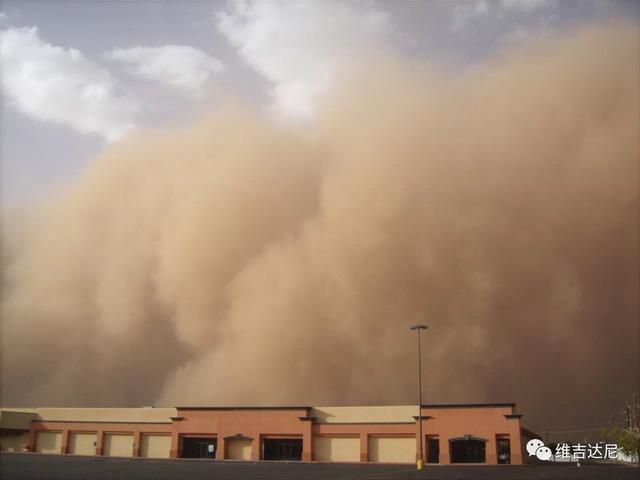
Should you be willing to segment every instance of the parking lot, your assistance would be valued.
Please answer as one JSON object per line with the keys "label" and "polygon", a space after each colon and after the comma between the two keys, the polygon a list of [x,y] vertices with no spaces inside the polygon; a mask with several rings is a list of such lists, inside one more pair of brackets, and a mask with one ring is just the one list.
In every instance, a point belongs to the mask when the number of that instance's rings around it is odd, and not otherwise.
{"label": "parking lot", "polygon": [[640,475],[640,468],[618,465],[590,465],[579,467],[571,465],[491,466],[427,466],[424,471],[419,472],[409,465],[340,464],[269,462],[254,463],[248,462],[217,462],[209,460],[160,460],[29,454],[1,453],[0,458],[0,477],[4,480],[110,480],[114,479],[151,480],[187,479],[192,480],[305,480],[337,479],[344,480],[445,479],[460,480],[562,480],[595,479],[636,480]]}

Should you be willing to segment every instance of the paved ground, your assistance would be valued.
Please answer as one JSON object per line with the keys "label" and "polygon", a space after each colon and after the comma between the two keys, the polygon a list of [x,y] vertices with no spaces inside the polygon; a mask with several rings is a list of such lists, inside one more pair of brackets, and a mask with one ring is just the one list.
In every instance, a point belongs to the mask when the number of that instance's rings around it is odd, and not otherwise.
{"label": "paved ground", "polygon": [[571,465],[495,466],[428,466],[422,473],[407,465],[373,465],[268,462],[259,463],[241,462],[215,462],[208,460],[167,460],[135,459],[29,454],[1,453],[0,458],[0,479],[5,480],[110,480],[114,479],[141,480],[205,480],[322,480],[326,479],[347,480],[394,480],[398,479],[471,480],[578,480],[586,479],[628,480],[640,478],[640,468],[616,465],[594,465],[578,467]]}

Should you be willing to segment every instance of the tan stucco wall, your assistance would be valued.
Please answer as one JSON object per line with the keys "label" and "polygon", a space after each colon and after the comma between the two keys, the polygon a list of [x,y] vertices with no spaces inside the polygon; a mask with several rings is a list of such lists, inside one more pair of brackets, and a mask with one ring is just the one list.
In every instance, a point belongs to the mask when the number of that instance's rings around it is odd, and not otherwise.
{"label": "tan stucco wall", "polygon": [[140,454],[142,457],[155,458],[169,458],[171,446],[171,436],[167,435],[154,435],[144,434],[142,437]]}
{"label": "tan stucco wall", "polygon": [[251,460],[252,440],[248,439],[230,439],[225,441],[226,447],[226,458],[236,460]]}
{"label": "tan stucco wall", "polygon": [[314,460],[319,461],[354,462],[360,461],[360,437],[314,437]]}
{"label": "tan stucco wall", "polygon": [[336,406],[330,407],[316,407],[312,408],[311,415],[316,417],[318,423],[366,423],[377,422],[381,423],[414,422],[415,420],[413,417],[418,415],[417,405],[413,406],[409,405],[401,406],[363,406],[341,407]]}
{"label": "tan stucco wall", "polygon": [[3,429],[29,430],[31,420],[38,418],[37,414],[34,409],[10,409],[0,409],[0,428]]}
{"label": "tan stucco wall", "polygon": [[81,421],[104,422],[169,422],[172,416],[177,416],[177,410],[174,408],[38,408],[37,413],[42,420],[49,421]]}
{"label": "tan stucco wall", "polygon": [[108,433],[104,435],[104,456],[110,456],[131,457],[133,454],[133,435],[114,434]]}
{"label": "tan stucco wall", "polygon": [[89,433],[71,432],[69,435],[69,443],[68,450],[70,454],[83,455],[95,455],[96,453],[97,433]]}
{"label": "tan stucco wall", "polygon": [[34,407],[0,407],[0,412],[5,412],[9,411],[9,412],[30,413],[37,413],[38,408]]}
{"label": "tan stucco wall", "polygon": [[[127,422],[169,422],[170,418],[178,416],[177,410],[173,408],[52,408],[45,407],[36,409],[29,409],[31,413],[35,413],[37,419],[53,421],[83,421],[106,422],[112,421]],[[378,422],[382,423],[413,422],[417,412],[417,407],[409,405],[401,406],[383,406],[317,407],[312,408],[311,415],[317,418],[317,423],[363,423]]]}
{"label": "tan stucco wall", "polygon": [[50,453],[57,454],[61,453],[62,439],[62,432],[38,432],[36,439],[36,452],[43,453]]}
{"label": "tan stucco wall", "polygon": [[415,461],[416,449],[416,441],[415,437],[369,437],[369,461],[373,462],[388,463],[412,463]]}
{"label": "tan stucco wall", "polygon": [[2,432],[0,435],[0,451],[8,451],[21,452],[28,443],[29,437],[29,432],[19,433],[10,433]]}

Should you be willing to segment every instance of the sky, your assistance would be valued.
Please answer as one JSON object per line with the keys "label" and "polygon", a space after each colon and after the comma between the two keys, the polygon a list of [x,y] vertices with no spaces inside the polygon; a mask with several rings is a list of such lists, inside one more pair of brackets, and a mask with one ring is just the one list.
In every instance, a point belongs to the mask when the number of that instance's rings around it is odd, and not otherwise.
{"label": "sky", "polygon": [[0,2],[2,106],[1,141],[1,203],[3,207],[37,203],[62,188],[109,145],[136,129],[182,124],[214,111],[230,100],[262,109],[279,121],[312,124],[317,103],[340,65],[384,50],[420,64],[425,63],[459,73],[480,66],[501,46],[550,30],[565,30],[586,21],[614,15],[639,16],[639,2],[620,0],[506,0],[395,2],[389,1],[325,2],[119,1],[5,1]]}
{"label": "sky", "polygon": [[[640,105],[640,1],[566,0],[220,2],[96,1],[3,1],[0,7],[1,175],[0,325],[2,329],[0,399],[5,405],[112,406],[199,404],[380,404],[411,402],[416,398],[412,323],[429,323],[423,351],[425,400],[434,403],[516,401],[535,430],[600,428],[638,388],[638,173]],[[612,375],[624,365],[629,374]]]}

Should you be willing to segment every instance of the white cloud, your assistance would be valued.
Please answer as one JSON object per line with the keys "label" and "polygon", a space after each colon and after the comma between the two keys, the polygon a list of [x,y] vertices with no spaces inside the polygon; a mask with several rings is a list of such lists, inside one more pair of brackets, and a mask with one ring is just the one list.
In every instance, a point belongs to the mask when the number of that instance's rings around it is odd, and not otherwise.
{"label": "white cloud", "polygon": [[538,10],[553,8],[557,8],[557,0],[500,0],[500,5],[505,9],[510,10],[514,10],[523,12],[528,13]]}
{"label": "white cloud", "polygon": [[115,140],[132,127],[139,108],[135,100],[118,92],[116,82],[109,73],[74,49],[66,49],[43,42],[39,37],[37,27],[27,28],[12,28],[0,31],[0,64],[2,68],[1,79],[4,99],[12,106],[25,115],[44,121],[65,125],[83,133],[97,133],[109,140]]}
{"label": "white cloud", "polygon": [[553,10],[558,6],[557,0],[465,0],[448,3],[453,6],[452,15],[453,21],[452,26],[452,30],[459,31],[469,26],[475,19],[492,17],[503,18],[506,14],[510,15],[521,16],[531,15],[539,12]]}
{"label": "white cloud", "polygon": [[326,86],[335,67],[357,53],[363,46],[380,41],[390,29],[389,14],[370,8],[355,10],[352,3],[328,1],[300,2],[271,0],[256,2],[233,2],[229,4],[229,11],[220,12],[217,16],[217,27],[239,51],[245,61],[274,84],[271,93],[278,110],[286,114],[306,118],[313,117],[314,99]]}
{"label": "white cloud", "polygon": [[173,45],[166,45],[161,47],[136,47],[124,49],[114,49],[107,55],[110,59],[128,64],[130,68],[130,72],[141,78],[152,81],[175,88],[189,94],[197,96],[212,76],[223,71],[224,66],[220,61],[200,50],[189,46]]}
{"label": "white cloud", "polygon": [[469,1],[462,3],[457,3],[454,8],[453,13],[453,29],[457,31],[462,29],[465,27],[475,18],[488,15],[489,9],[489,5],[486,0],[480,0],[478,1]]}

